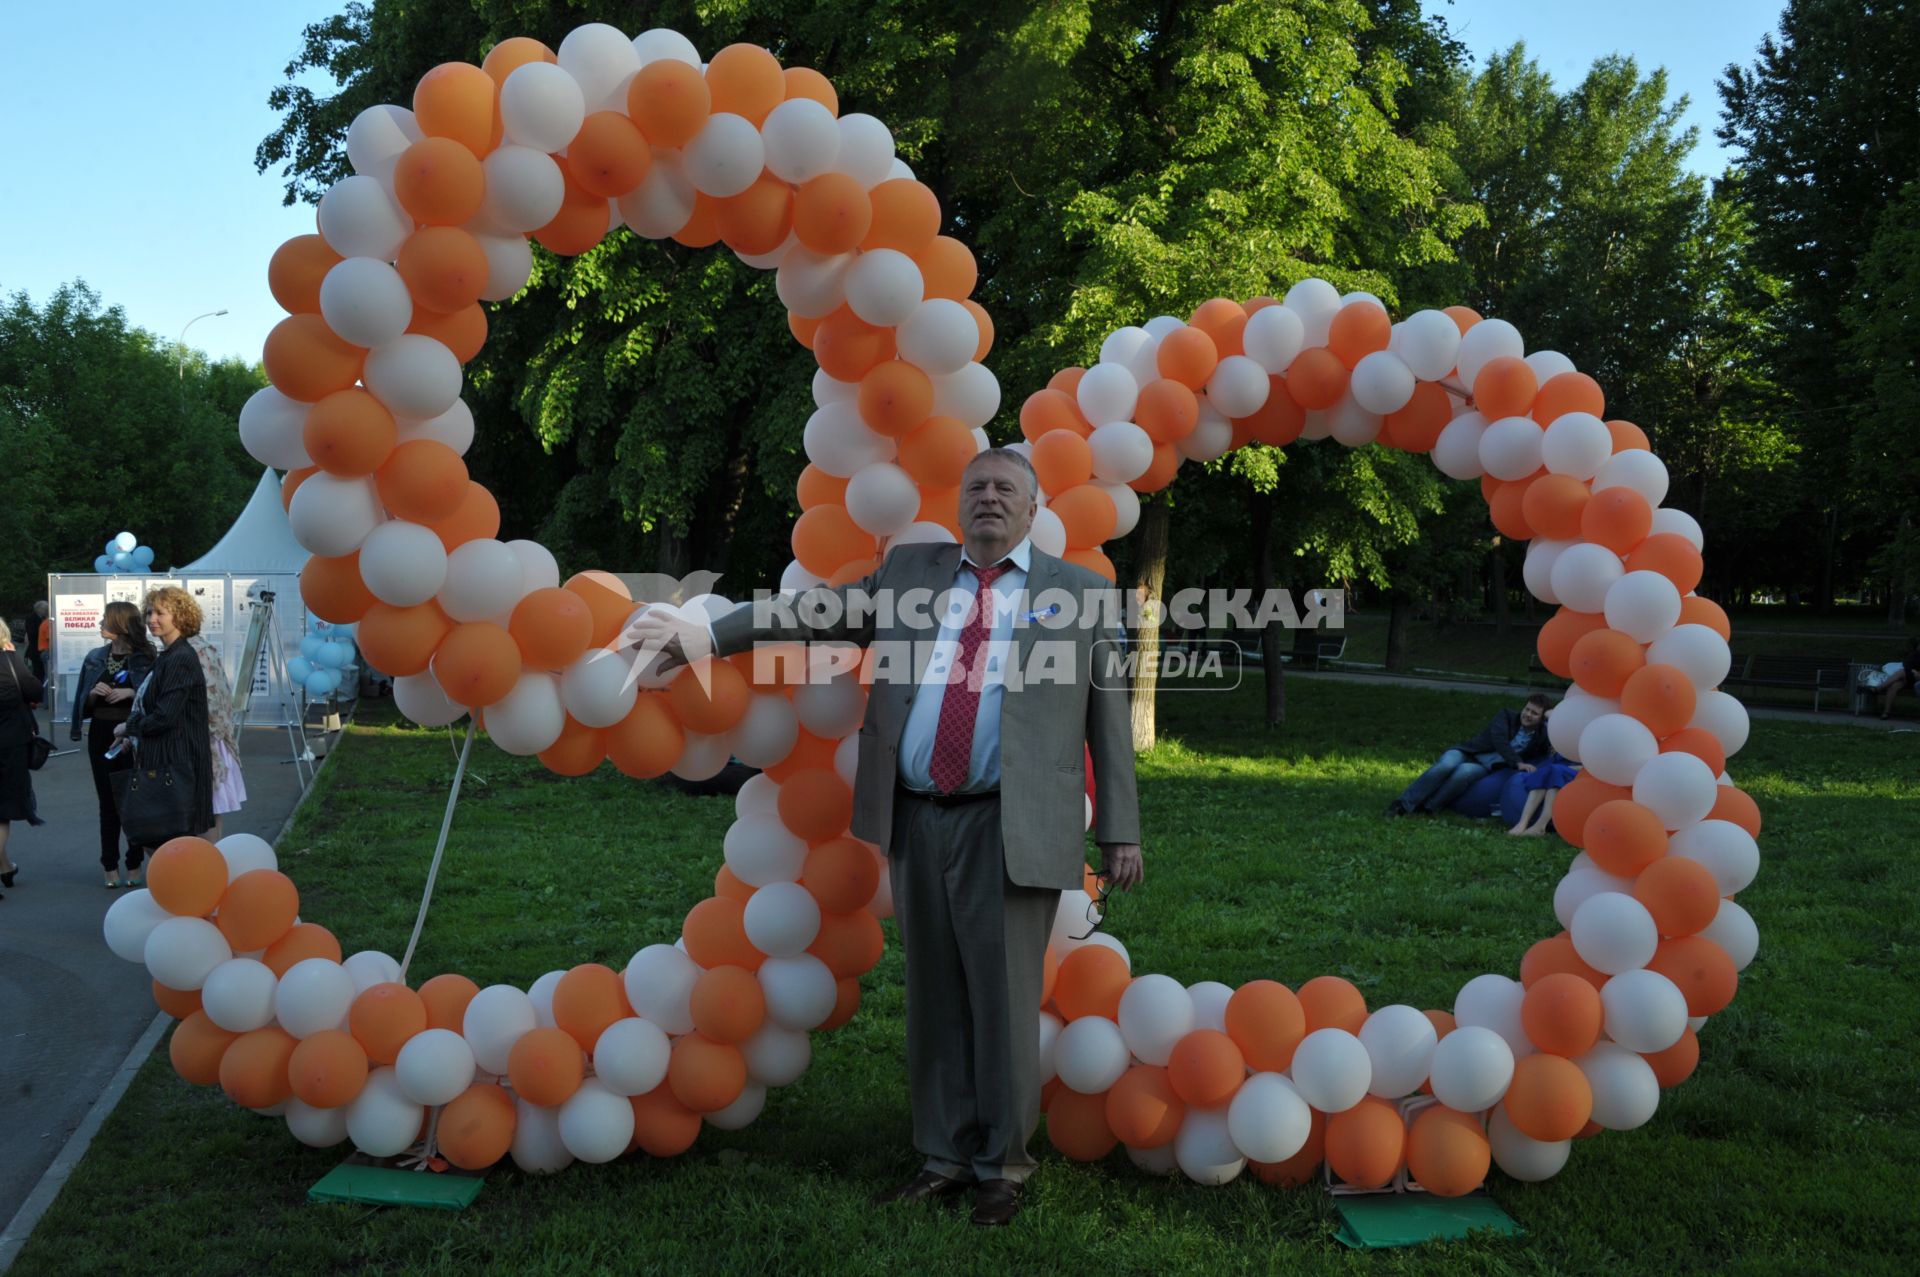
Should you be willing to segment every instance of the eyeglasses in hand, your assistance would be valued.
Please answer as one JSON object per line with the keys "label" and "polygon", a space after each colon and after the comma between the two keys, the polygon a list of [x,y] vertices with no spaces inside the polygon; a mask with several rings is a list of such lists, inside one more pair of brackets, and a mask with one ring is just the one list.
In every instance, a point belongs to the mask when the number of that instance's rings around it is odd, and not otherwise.
{"label": "eyeglasses in hand", "polygon": [[1089,927],[1085,934],[1069,937],[1077,942],[1087,940],[1104,925],[1107,914],[1107,907],[1112,891],[1112,881],[1103,879],[1097,896],[1090,899],[1085,914]]}

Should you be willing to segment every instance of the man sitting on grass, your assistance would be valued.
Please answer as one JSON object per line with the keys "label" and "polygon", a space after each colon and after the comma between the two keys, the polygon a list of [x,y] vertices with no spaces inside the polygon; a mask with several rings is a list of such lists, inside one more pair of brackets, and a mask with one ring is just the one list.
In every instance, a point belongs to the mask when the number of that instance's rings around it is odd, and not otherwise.
{"label": "man sitting on grass", "polygon": [[1536,692],[1518,712],[1507,708],[1497,712],[1480,734],[1449,749],[1388,806],[1385,814],[1392,818],[1413,813],[1434,814],[1448,807],[1480,778],[1505,766],[1524,772],[1533,772],[1535,762],[1549,752],[1546,725],[1548,698]]}

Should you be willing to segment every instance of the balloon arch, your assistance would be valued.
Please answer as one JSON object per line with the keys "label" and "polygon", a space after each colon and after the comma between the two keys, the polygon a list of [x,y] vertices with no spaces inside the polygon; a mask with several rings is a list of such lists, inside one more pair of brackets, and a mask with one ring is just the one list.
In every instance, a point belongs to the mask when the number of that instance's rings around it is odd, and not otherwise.
{"label": "balloon arch", "polygon": [[[629,777],[709,777],[735,756],[764,770],[741,791],[712,895],[687,913],[681,944],[643,947],[621,970],[589,963],[518,988],[443,974],[412,990],[391,956],[343,949],[323,926],[297,921],[298,893],[260,839],[177,840],[154,857],[149,890],[122,897],[105,922],[113,950],[150,968],[180,1075],[284,1120],[298,1140],[391,1156],[414,1145],[429,1109],[446,1159],[473,1169],[509,1156],[529,1171],[687,1149],[704,1123],[738,1129],[809,1064],[810,1036],[851,1018],[892,908],[876,849],[847,835],[863,689],[853,675],[783,684],[736,657],[663,678],[614,644],[636,604],[610,575],[559,577],[553,555],[532,541],[500,542],[498,505],[464,467],[474,421],[458,395],[488,328],[482,302],[510,299],[529,279],[532,238],[563,257],[586,252],[617,227],[695,247],[720,243],[775,277],[794,337],[818,358],[787,589],[863,577],[892,543],[957,539],[957,482],[1002,402],[973,260],[873,116],[843,114],[826,78],[739,43],[704,64],[683,35],[587,24],[553,50],[523,37],[424,75],[411,104],[363,111],[346,138],[353,171],[319,201],[317,228],[274,253],[270,287],[289,313],[264,344],[268,379],[239,420],[251,454],[281,469],[294,533],[313,554],[301,590],[314,615],[347,625],[414,721],[441,726],[477,710],[494,744],[573,777],[610,762]],[[1089,899],[1069,891],[1048,954],[1043,1040],[1049,1137],[1071,1159],[1098,1159],[1122,1142],[1141,1167],[1221,1184],[1248,1166],[1272,1183],[1302,1183],[1324,1162],[1345,1183],[1378,1187],[1402,1173],[1438,1194],[1473,1190],[1494,1163],[1521,1180],[1554,1175],[1578,1135],[1639,1126],[1698,1062],[1697,1025],[1729,1002],[1758,935],[1734,897],[1756,875],[1758,809],[1723,773],[1748,734],[1745,710],[1718,687],[1729,667],[1726,614],[1691,592],[1701,577],[1701,529],[1685,512],[1661,508],[1668,476],[1636,425],[1605,419],[1602,389],[1555,351],[1527,353],[1513,325],[1457,307],[1392,320],[1378,299],[1307,278],[1282,298],[1221,299],[1109,335],[1095,367],[1064,369],[1019,414],[1045,499],[1031,534],[1041,548],[1114,577],[1101,544],[1134,528],[1142,494],[1241,445],[1323,439],[1424,453],[1450,478],[1478,479],[1497,529],[1526,541],[1525,586],[1557,610],[1538,639],[1544,666],[1574,680],[1549,735],[1585,771],[1561,793],[1555,817],[1578,854],[1553,896],[1562,931],[1527,950],[1518,972],[1468,979],[1450,1012],[1368,1006],[1347,980],[1194,984],[1132,970],[1120,943],[1070,937]]]}

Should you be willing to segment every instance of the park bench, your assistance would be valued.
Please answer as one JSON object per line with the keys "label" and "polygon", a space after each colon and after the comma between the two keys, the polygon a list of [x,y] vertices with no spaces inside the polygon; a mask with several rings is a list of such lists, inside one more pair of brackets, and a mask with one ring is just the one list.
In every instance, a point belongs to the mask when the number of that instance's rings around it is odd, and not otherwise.
{"label": "park bench", "polygon": [[1724,684],[1806,691],[1813,692],[1815,713],[1819,711],[1822,694],[1830,693],[1850,694],[1857,662],[1845,657],[1788,656],[1752,653],[1734,653]]}
{"label": "park bench", "polygon": [[[1306,629],[1295,629],[1292,648],[1284,656],[1287,663],[1297,668],[1318,669],[1325,663],[1343,659],[1347,638],[1345,631]],[[1258,635],[1255,631],[1253,642],[1258,646]]]}

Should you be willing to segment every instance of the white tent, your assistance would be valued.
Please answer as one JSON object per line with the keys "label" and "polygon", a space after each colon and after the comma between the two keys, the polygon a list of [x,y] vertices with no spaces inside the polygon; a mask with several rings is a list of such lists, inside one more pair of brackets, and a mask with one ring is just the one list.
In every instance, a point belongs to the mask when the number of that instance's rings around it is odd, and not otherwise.
{"label": "white tent", "polygon": [[[308,623],[297,579],[310,555],[295,539],[281,499],[279,476],[267,468],[242,513],[209,551],[186,565],[163,572],[105,574],[87,573],[52,574],[47,582],[54,620],[54,665],[59,675],[58,714],[72,706],[79,667],[87,652],[99,645],[98,621],[106,602],[140,601],[152,588],[182,586],[199,601],[203,615],[202,633],[219,647],[230,677],[238,674],[258,593],[274,594],[274,626],[287,653],[295,655]],[[249,723],[274,724],[300,721],[301,706],[283,678],[269,677],[270,653],[264,643],[254,669]]]}

